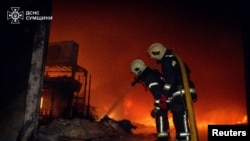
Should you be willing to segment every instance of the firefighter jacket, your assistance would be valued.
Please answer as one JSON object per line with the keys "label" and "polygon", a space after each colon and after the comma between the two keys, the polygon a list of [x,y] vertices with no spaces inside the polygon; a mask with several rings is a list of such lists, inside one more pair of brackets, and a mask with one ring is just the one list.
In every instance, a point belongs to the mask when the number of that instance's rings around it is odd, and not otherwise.
{"label": "firefighter jacket", "polygon": [[[165,82],[164,89],[166,90],[165,92],[167,96],[167,97],[171,97],[174,92],[181,90],[179,89],[183,89],[183,83],[181,69],[178,61],[176,57],[173,55],[172,50],[170,50],[168,49],[162,59],[157,62],[161,64],[162,71],[164,78]],[[190,88],[194,88],[194,84],[193,83],[190,79],[189,73],[190,75],[190,70],[186,64],[185,65],[187,74],[190,85]]]}
{"label": "firefighter jacket", "polygon": [[158,70],[154,70],[148,67],[138,76],[137,75],[137,80],[138,78],[141,82],[145,83],[144,84],[150,91],[153,95],[154,99],[160,99],[161,95],[165,94],[164,93],[164,89],[163,88],[165,83],[163,78],[161,74]]}

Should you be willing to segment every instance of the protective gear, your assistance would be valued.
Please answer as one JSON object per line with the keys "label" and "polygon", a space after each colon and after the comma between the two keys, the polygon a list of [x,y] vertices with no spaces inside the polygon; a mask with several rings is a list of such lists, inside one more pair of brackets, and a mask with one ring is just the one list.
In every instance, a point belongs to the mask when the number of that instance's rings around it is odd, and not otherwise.
{"label": "protective gear", "polygon": [[165,114],[166,114],[166,113],[162,111],[160,115],[159,113],[159,116],[155,118],[156,122],[157,132],[157,141],[168,141],[169,135],[170,135],[169,132],[170,134],[169,129],[169,125],[166,118],[167,118]]}
{"label": "protective gear", "polygon": [[[196,89],[194,88],[190,88],[190,92],[193,103],[194,102],[198,101],[197,100],[197,96]],[[180,95],[184,95],[185,94],[185,90],[183,89],[181,89],[172,94],[173,97]]]}
{"label": "protective gear", "polygon": [[160,60],[162,59],[167,49],[166,47],[159,43],[153,43],[148,49],[148,53],[150,57],[155,59]]}
{"label": "protective gear", "polygon": [[191,97],[193,102],[196,102],[197,100],[197,94],[195,93],[191,93]]}
{"label": "protective gear", "polygon": [[135,77],[133,82],[131,82],[131,86],[135,86],[137,83],[141,83],[139,79]]}
{"label": "protective gear", "polygon": [[140,75],[147,67],[143,61],[139,59],[134,60],[131,64],[131,71],[137,75]]}
{"label": "protective gear", "polygon": [[[148,52],[149,56],[157,60],[158,61],[156,62],[161,64],[161,70],[164,76],[165,81],[164,88],[165,92],[163,93],[170,99],[170,103],[169,103],[173,118],[173,122],[176,130],[176,139],[179,140],[188,140],[190,139],[189,126],[187,116],[187,108],[185,96],[184,86],[183,82],[181,65],[176,56],[171,49],[168,49],[161,44],[159,43],[154,43],[149,47]],[[190,73],[190,70],[186,64],[184,64],[184,68],[187,73],[187,80],[189,81],[190,91],[192,98],[193,102],[197,100],[197,95],[192,95],[191,89],[192,90],[196,90],[194,89],[194,85],[192,85],[189,73]]]}
{"label": "protective gear", "polygon": [[167,105],[167,97],[163,95],[162,94],[160,100],[159,105],[160,109],[163,109],[164,110],[168,108]]}
{"label": "protective gear", "polygon": [[[189,84],[190,84],[190,91],[192,102],[196,102],[198,97],[197,94],[195,84],[190,80]],[[192,88],[193,90],[192,92],[191,90]]]}
{"label": "protective gear", "polygon": [[154,108],[151,112],[151,117],[153,118],[158,117],[160,113],[160,109],[158,108]]}
{"label": "protective gear", "polygon": [[[164,94],[164,89],[163,89],[165,82],[162,75],[159,71],[152,69],[144,64],[144,62],[138,59],[135,59],[131,64],[131,71],[137,75],[136,78],[137,79],[146,86],[147,90],[149,90],[153,96],[155,101],[154,102],[154,106],[156,106],[152,110],[150,114],[155,120],[157,132],[157,136],[158,140],[156,141],[167,141],[169,136],[169,128],[168,113],[168,109],[165,108],[170,106],[166,106],[166,102],[167,98],[166,97],[162,97],[160,96]],[[161,106],[160,105],[160,101],[162,101]]]}
{"label": "protective gear", "polygon": [[190,135],[188,123],[187,120],[188,122],[187,116],[187,112],[185,111],[183,115],[183,121],[182,121],[184,125],[184,129],[180,132],[177,132],[176,135],[176,140],[179,141],[183,141],[181,140],[186,141],[190,141]]}

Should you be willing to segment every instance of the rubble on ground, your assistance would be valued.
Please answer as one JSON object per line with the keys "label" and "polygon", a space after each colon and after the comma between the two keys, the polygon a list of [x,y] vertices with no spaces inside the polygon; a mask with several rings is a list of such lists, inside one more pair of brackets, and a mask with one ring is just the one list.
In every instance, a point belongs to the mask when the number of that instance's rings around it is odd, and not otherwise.
{"label": "rubble on ground", "polygon": [[77,118],[70,120],[62,119],[58,119],[54,120],[50,123],[49,124],[40,126],[39,129],[37,140],[40,141],[71,141],[69,140],[86,141],[99,140],[105,138],[119,137],[123,137],[127,135],[132,134],[132,129],[136,129],[136,126],[132,125],[130,121],[125,119],[123,120],[117,121],[107,117],[102,118],[99,122],[95,121],[91,121],[84,119]]}

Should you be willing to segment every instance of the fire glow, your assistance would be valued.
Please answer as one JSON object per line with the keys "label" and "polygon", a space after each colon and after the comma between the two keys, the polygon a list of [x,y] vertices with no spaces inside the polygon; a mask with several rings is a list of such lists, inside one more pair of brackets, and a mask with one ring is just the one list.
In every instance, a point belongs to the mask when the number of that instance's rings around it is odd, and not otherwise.
{"label": "fire glow", "polygon": [[[201,111],[196,111],[196,123],[198,130],[205,131],[207,130],[207,126],[210,124],[247,124],[247,117],[245,113],[232,112],[230,113],[226,112],[229,110],[231,111],[232,109],[228,109],[224,108],[223,109],[219,108],[212,111],[204,113]],[[150,111],[152,110],[148,107],[152,106],[149,104],[147,104],[151,106],[143,105],[136,105],[134,101],[128,98],[129,99],[124,100],[124,109],[122,109],[124,112],[124,117],[125,117],[129,119],[135,123],[139,123],[144,125],[147,126],[151,126],[155,127],[155,121],[150,115]],[[173,129],[174,127],[171,111],[168,115],[169,117],[170,128]],[[112,112],[112,117],[116,119],[117,117],[114,115],[119,115],[119,113]],[[233,110],[234,111],[238,111],[237,109],[233,109]],[[136,106],[139,109],[135,109]]]}

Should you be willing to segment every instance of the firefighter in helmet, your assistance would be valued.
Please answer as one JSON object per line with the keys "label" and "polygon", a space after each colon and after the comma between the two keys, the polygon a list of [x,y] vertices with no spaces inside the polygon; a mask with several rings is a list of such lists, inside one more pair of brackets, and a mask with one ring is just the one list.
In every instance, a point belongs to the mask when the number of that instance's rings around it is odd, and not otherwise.
{"label": "firefighter in helmet", "polygon": [[154,98],[154,107],[152,111],[151,112],[151,116],[156,119],[155,120],[156,125],[157,137],[158,141],[167,141],[169,137],[169,130],[168,111],[167,97],[164,95],[164,91],[163,88],[165,83],[164,83],[162,75],[156,70],[154,70],[147,66],[145,64],[142,60],[138,59],[135,60],[131,62],[131,71],[136,75],[135,79],[136,80],[130,84],[133,86],[137,83],[142,83],[149,89],[152,94]]}
{"label": "firefighter in helmet", "polygon": [[[158,64],[161,64],[162,73],[164,77],[165,82],[164,87],[166,96],[167,96],[170,101],[170,111],[172,112],[173,118],[173,122],[175,127],[176,133],[176,141],[189,141],[190,139],[190,134],[187,114],[187,110],[185,98],[185,94],[182,77],[181,69],[178,61],[172,50],[168,49],[160,43],[153,43],[148,49],[148,53],[151,58],[156,59]],[[185,63],[185,66],[189,83],[191,97],[193,102],[196,102],[197,98],[197,96],[194,83],[190,80],[190,75],[189,77],[190,70]]]}

